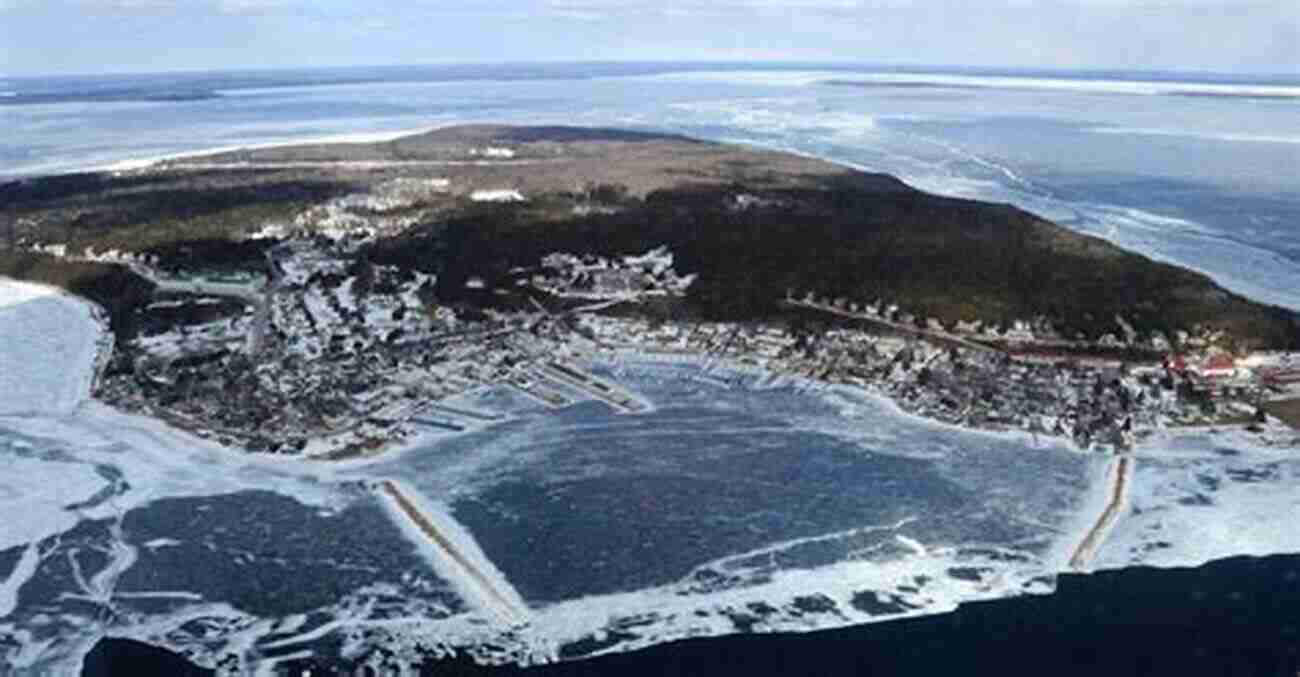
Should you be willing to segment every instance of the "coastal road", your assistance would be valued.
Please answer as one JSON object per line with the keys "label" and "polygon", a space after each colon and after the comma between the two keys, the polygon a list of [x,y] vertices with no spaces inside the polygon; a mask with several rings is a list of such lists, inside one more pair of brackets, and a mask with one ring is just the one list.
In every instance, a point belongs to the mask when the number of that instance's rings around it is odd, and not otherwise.
{"label": "coastal road", "polygon": [[457,570],[457,578],[470,587],[486,608],[508,626],[513,627],[527,623],[529,614],[518,594],[505,583],[493,581],[461,551],[405,493],[398,484],[390,480],[384,480],[381,484],[381,490],[394,502],[397,507],[439,551],[442,556]]}
{"label": "coastal road", "polygon": [[1128,489],[1132,479],[1134,460],[1131,456],[1117,456],[1113,473],[1110,473],[1111,481],[1110,493],[1106,506],[1096,522],[1088,531],[1073,553],[1069,561],[1069,568],[1076,571],[1085,570],[1098,549],[1126,506]]}
{"label": "coastal road", "polygon": [[920,328],[890,321],[879,317],[841,310],[833,306],[792,299],[787,299],[784,303],[793,306],[817,310],[852,319],[878,324],[905,333],[933,340],[942,343],[954,344],[967,349],[985,352],[1003,352],[991,347],[975,343],[953,334]]}

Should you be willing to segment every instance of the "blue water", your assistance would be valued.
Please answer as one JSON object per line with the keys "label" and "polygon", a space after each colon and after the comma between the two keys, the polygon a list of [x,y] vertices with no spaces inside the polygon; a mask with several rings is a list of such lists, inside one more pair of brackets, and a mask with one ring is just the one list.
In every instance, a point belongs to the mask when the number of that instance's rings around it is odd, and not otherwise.
{"label": "blue water", "polygon": [[[1300,309],[1300,78],[1293,76],[1238,76],[1166,73],[887,69],[777,64],[509,64],[495,65],[0,79],[0,110],[7,131],[0,139],[0,178],[68,171],[130,159],[245,144],[301,140],[335,135],[420,129],[463,122],[552,123],[612,125],[786,148],[895,174],[925,190],[1015,203],[1080,231],[1099,235],[1131,249],[1206,272],[1231,289],[1260,300]],[[870,88],[835,86],[829,80],[867,80]]]}

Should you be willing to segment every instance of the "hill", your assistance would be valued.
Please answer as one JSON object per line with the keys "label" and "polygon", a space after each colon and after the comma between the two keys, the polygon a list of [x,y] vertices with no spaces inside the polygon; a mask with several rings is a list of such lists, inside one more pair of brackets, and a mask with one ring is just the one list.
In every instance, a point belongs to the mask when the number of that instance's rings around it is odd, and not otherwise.
{"label": "hill", "polygon": [[[308,211],[317,204],[402,183],[418,186],[417,196],[371,213],[399,222],[356,251],[356,258],[438,274],[438,296],[443,302],[517,304],[525,302],[520,281],[550,252],[623,256],[666,245],[675,255],[678,273],[698,275],[685,300],[666,312],[727,320],[771,319],[788,312],[780,302],[789,294],[896,304],[919,322],[932,317],[946,325],[975,320],[1003,326],[1037,318],[1066,339],[1096,339],[1127,324],[1141,336],[1185,330],[1222,331],[1235,348],[1300,348],[1300,326],[1294,312],[1253,302],[1227,291],[1203,275],[1136,255],[1096,238],[1080,235],[1011,206],[942,197],[918,191],[887,175],[862,172],[810,158],[649,133],[562,127],[477,126],[446,128],[385,143],[292,146],[176,159],[141,172],[55,177],[0,185],[0,215],[12,245],[64,243],[75,249],[136,251],[160,257],[166,266],[263,267],[258,248],[230,245],[273,223],[314,227]],[[471,278],[502,291],[487,297],[465,291]]]}

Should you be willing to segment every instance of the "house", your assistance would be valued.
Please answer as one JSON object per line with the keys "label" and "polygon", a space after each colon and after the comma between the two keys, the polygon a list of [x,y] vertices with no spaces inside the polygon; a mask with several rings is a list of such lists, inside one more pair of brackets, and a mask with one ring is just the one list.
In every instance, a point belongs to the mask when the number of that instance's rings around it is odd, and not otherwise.
{"label": "house", "polygon": [[1300,385],[1300,367],[1274,367],[1276,368],[1261,369],[1260,374],[1263,381],[1266,385],[1278,387],[1286,387]]}
{"label": "house", "polygon": [[1018,341],[1031,342],[1035,340],[1035,335],[1027,323],[1017,319],[1013,324],[1012,328],[1007,330],[1003,335],[1008,341]]}
{"label": "house", "polygon": [[1215,353],[1198,364],[1192,365],[1191,370],[1202,378],[1217,380],[1231,378],[1237,375],[1236,359],[1227,353]]}

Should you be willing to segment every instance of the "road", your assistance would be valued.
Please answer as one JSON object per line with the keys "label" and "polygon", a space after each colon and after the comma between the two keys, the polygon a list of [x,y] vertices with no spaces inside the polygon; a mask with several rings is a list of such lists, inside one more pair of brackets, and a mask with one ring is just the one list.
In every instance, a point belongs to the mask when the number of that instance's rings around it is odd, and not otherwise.
{"label": "road", "polygon": [[575,367],[555,362],[545,362],[537,367],[537,373],[549,380],[555,381],[576,389],[592,398],[605,403],[623,413],[635,413],[648,409],[648,405],[626,390],[616,385],[597,378]]}
{"label": "road", "polygon": [[1127,494],[1133,472],[1134,460],[1128,456],[1118,456],[1111,482],[1110,497],[1104,510],[1076,548],[1069,561],[1069,568],[1076,571],[1085,570],[1108,533],[1120,516],[1127,504]]}
{"label": "road", "polygon": [[950,333],[918,328],[914,326],[894,322],[875,316],[841,310],[833,306],[813,303],[792,299],[788,299],[784,302],[793,306],[817,310],[852,319],[874,323],[892,328],[894,330],[941,342],[950,343],[972,350],[987,352],[1002,352],[994,348],[976,343]]}

